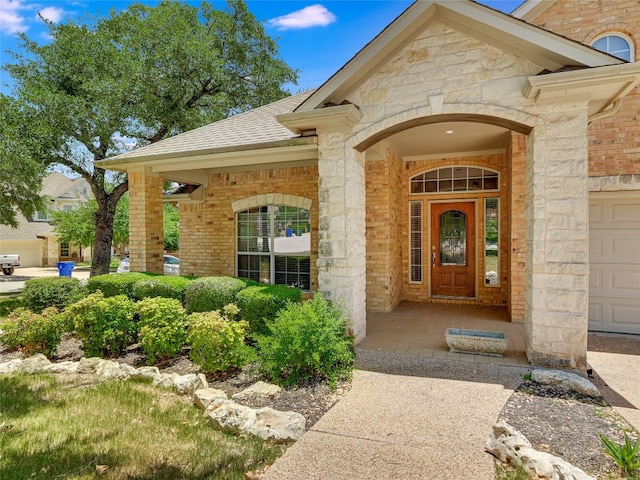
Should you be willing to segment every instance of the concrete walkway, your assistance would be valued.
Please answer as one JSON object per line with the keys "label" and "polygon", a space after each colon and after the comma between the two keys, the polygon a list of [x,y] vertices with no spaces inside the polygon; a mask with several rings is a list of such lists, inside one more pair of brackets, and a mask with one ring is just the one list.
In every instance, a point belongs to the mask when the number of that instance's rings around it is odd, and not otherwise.
{"label": "concrete walkway", "polygon": [[485,441],[503,406],[527,372],[527,368],[415,357],[386,352],[358,350],[357,363],[351,390],[326,414],[262,476],[262,480],[315,479],[337,480],[448,479],[494,480],[493,458],[483,450]]}

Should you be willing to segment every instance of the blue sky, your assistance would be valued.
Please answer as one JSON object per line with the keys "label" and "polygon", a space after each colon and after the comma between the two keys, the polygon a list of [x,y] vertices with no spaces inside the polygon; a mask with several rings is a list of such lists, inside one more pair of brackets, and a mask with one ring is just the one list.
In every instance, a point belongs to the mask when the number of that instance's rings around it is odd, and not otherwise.
{"label": "blue sky", "polygon": [[[300,70],[298,86],[289,86],[293,93],[319,86],[348,61],[357,52],[413,2],[408,0],[318,0],[314,1],[282,0],[248,0],[247,4],[258,20],[264,21],[267,33],[278,40],[281,56],[291,67]],[[38,13],[53,22],[63,22],[67,19],[77,19],[87,13],[95,15],[107,15],[111,8],[120,9],[126,8],[132,1],[94,0],[43,0],[39,1],[23,0],[0,0],[0,65],[10,60],[5,50],[17,50],[16,32],[25,31],[30,39],[42,43],[49,41],[43,23],[38,17]],[[480,0],[479,2],[510,14],[523,0]],[[10,94],[10,88],[4,85],[8,80],[5,72],[0,72],[2,79],[0,92]],[[222,1],[215,1],[213,5],[221,9]],[[142,3],[153,5],[156,1],[142,0]],[[199,0],[188,0],[190,4],[199,5]]]}

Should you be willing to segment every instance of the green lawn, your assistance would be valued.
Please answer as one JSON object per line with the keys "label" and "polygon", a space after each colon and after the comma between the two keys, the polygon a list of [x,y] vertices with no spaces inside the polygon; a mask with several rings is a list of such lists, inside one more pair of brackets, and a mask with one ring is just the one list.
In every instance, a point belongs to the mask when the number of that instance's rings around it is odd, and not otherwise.
{"label": "green lawn", "polygon": [[98,475],[105,479],[167,479],[242,479],[244,472],[259,469],[266,463],[272,463],[282,452],[284,447],[267,443],[258,438],[227,435],[214,430],[190,400],[151,386],[147,383],[130,381],[111,381],[92,384],[78,376],[64,382],[61,377],[42,375],[0,375],[0,479],[95,479]]}

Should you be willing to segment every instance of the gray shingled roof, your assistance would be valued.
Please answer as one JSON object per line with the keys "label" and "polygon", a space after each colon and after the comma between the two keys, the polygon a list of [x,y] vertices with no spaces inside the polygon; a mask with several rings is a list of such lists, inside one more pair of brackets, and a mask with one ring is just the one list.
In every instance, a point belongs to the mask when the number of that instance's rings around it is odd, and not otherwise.
{"label": "gray shingled roof", "polygon": [[0,240],[34,240],[39,236],[49,236],[53,234],[53,228],[48,221],[30,221],[21,215],[18,215],[17,221],[19,226],[15,229],[7,225],[0,225]]}
{"label": "gray shingled roof", "polygon": [[241,113],[187,132],[182,133],[153,144],[107,159],[107,161],[125,159],[136,159],[148,157],[164,156],[171,154],[177,157],[195,152],[208,151],[219,149],[234,149],[240,147],[289,140],[298,136],[275,120],[276,115],[292,112],[314,92],[312,90],[291,96],[261,107]]}

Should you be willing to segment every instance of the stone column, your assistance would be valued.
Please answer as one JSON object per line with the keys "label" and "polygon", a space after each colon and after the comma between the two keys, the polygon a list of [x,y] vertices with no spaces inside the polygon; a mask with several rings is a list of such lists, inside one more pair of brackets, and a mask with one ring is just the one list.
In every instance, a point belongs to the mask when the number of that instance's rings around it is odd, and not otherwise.
{"label": "stone column", "polygon": [[128,170],[129,192],[129,247],[130,271],[163,273],[163,254],[164,250],[163,227],[163,207],[162,192],[163,180],[161,176],[153,173],[147,168]]}
{"label": "stone column", "polygon": [[588,277],[589,267],[588,244],[588,161],[587,106],[586,102],[551,106],[542,123],[536,126],[528,138],[526,178],[527,182],[526,214],[527,230],[527,264],[525,310],[525,331],[528,357],[532,364],[545,367],[586,370],[587,333],[588,329]]}
{"label": "stone column", "polygon": [[350,333],[354,335],[356,344],[366,337],[366,318],[365,297],[366,275],[365,224],[365,185],[364,154],[345,147],[346,135],[341,133],[322,133],[318,135],[319,211],[318,281],[320,290],[324,297],[343,308],[348,318]]}

